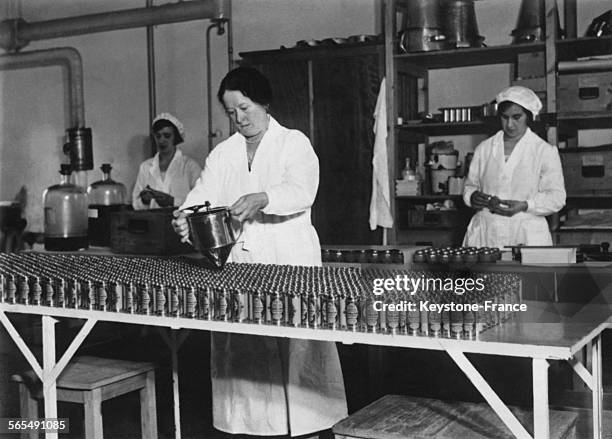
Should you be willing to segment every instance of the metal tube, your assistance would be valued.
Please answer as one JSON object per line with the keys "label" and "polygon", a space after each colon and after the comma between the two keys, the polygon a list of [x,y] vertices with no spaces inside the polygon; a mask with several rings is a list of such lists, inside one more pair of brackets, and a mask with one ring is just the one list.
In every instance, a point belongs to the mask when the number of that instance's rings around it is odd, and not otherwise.
{"label": "metal tube", "polygon": [[[211,32],[215,27],[217,30],[217,35],[221,35],[226,32],[225,27],[226,23],[229,27],[229,20],[223,19],[214,19],[212,23],[208,26],[206,33],[206,80],[207,102],[208,140],[208,152],[212,151],[213,147],[213,139],[219,135],[213,128],[212,105],[214,98],[212,90],[212,76],[211,41]],[[229,63],[227,64],[231,67],[231,52],[228,50]],[[230,36],[229,35],[232,32],[228,32],[228,47],[229,47]]]}
{"label": "metal tube", "polygon": [[212,151],[213,147],[213,137],[215,137],[213,130],[212,104],[213,98],[212,94],[211,61],[211,52],[210,35],[213,28],[217,27],[217,23],[211,23],[206,30],[206,74],[207,96],[207,102],[208,138],[208,152]]}
{"label": "metal tube", "polygon": [[66,68],[67,72],[65,83],[67,83],[66,91],[68,95],[70,121],[69,119],[69,128],[85,127],[83,84],[83,72],[81,56],[77,50],[71,47],[63,47],[51,49],[25,52],[0,56],[0,70],[9,70],[56,65]]}
{"label": "metal tube", "polygon": [[28,23],[22,20],[8,20],[0,23],[0,46],[7,50],[14,50],[33,41],[62,37],[95,33],[107,31],[181,22],[197,19],[225,18],[227,5],[225,0],[208,0],[206,1],[186,1],[147,8],[137,8],[65,18]]}
{"label": "metal tube", "polygon": [[[155,61],[154,34],[154,27],[150,25],[146,27],[147,43],[147,61],[148,83],[149,111],[149,125],[150,127],[157,113],[156,102],[156,84]],[[153,5],[153,0],[146,0],[146,8],[151,8]]]}

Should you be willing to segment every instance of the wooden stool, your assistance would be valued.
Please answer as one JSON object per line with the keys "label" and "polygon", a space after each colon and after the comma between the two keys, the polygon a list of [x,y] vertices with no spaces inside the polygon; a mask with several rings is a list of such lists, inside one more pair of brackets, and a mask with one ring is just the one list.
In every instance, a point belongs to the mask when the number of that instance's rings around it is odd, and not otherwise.
{"label": "wooden stool", "polygon": [[[143,363],[86,356],[82,356],[72,360],[60,375],[57,381],[57,401],[80,403],[84,404],[85,439],[103,439],[103,429],[101,405],[103,401],[137,390],[140,392],[141,414],[141,433],[143,439],[157,439],[156,401],[155,386],[155,372],[153,363]],[[20,402],[20,417],[25,418],[38,418],[38,401],[34,398],[41,398],[43,394],[38,392],[32,393],[30,387],[22,377],[18,376],[13,378],[19,382]],[[38,432],[22,433],[22,438],[38,439]]]}
{"label": "wooden stool", "polygon": [[[448,401],[395,395],[386,395],[334,425],[333,430],[336,439],[406,439],[413,438],[424,439],[428,438],[447,439],[465,438],[476,439],[494,438],[499,439],[511,439],[515,437],[487,404]],[[575,412],[550,410],[550,439],[569,439],[575,437],[576,424],[578,416]],[[523,425],[532,426],[533,417],[531,412],[512,407],[508,407]]]}

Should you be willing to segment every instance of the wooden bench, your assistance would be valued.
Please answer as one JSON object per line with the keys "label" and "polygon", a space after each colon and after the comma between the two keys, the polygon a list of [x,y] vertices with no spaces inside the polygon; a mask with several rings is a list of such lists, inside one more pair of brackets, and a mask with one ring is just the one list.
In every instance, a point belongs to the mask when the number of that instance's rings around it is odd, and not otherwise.
{"label": "wooden bench", "polygon": [[[101,406],[102,402],[136,390],[140,391],[141,415],[141,434],[143,439],[157,439],[157,427],[155,381],[155,372],[153,363],[136,362],[85,356],[72,360],[60,375],[57,381],[57,401],[79,403],[84,404],[84,415],[85,439],[103,439],[103,430]],[[38,399],[42,398],[42,392],[35,390],[32,380],[27,378],[32,376],[33,371],[22,375],[17,375],[12,378],[19,383],[20,405],[20,417],[33,419],[38,418]],[[38,439],[38,432],[22,433],[22,438]]]}
{"label": "wooden bench", "polygon": [[[428,438],[447,439],[467,438],[472,439],[511,439],[515,437],[487,404],[444,401],[433,399],[394,395],[386,395],[336,424],[332,429],[336,439],[424,439]],[[576,432],[577,414],[572,412],[550,410],[550,439],[574,439]],[[529,432],[533,421],[532,413],[515,407],[509,408]]]}

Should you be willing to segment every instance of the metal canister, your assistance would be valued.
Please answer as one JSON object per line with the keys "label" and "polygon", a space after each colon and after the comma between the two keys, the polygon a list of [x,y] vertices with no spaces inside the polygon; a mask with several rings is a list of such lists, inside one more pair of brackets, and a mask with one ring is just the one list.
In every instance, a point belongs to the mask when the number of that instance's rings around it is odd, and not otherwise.
{"label": "metal canister", "polygon": [[326,327],[330,329],[338,329],[339,320],[338,318],[339,314],[338,307],[338,296],[332,292],[328,292],[325,296],[325,315]]}
{"label": "metal canister", "polygon": [[123,297],[123,306],[122,308],[124,312],[132,314],[134,313],[135,309],[136,288],[133,282],[130,282],[125,289]]}
{"label": "metal canister", "polygon": [[282,325],[284,318],[284,306],[282,298],[279,292],[277,291],[269,293],[270,301],[270,322],[274,325],[278,326]]}
{"label": "metal canister", "polygon": [[196,314],[197,300],[197,296],[196,289],[193,285],[186,291],[185,302],[185,312],[184,316],[188,318],[194,318],[198,315]]}
{"label": "metal canister", "polygon": [[215,314],[216,320],[225,321],[230,321],[229,308],[230,305],[229,300],[229,296],[225,288],[218,288],[214,293],[215,307]]}
{"label": "metal canister", "polygon": [[352,291],[348,291],[346,298],[346,313],[345,311],[346,319],[346,326],[349,331],[359,331],[359,307],[358,298]]}
{"label": "metal canister", "polygon": [[248,308],[248,301],[247,294],[243,290],[239,289],[234,289],[231,294],[232,298],[232,320],[235,322],[242,322],[247,321],[249,317]]}
{"label": "metal canister", "polygon": [[258,289],[251,292],[251,322],[259,324],[264,323],[265,319],[265,305],[264,298],[262,292]]}

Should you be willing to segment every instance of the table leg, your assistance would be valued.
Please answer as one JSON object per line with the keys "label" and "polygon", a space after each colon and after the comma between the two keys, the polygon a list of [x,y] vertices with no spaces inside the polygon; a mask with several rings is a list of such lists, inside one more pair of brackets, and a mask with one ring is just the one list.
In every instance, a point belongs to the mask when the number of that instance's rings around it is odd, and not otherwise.
{"label": "table leg", "polygon": [[[485,379],[468,359],[463,352],[447,348],[446,351],[474,385],[502,421],[515,436],[520,439],[533,438],[524,427],[501,399],[490,386]],[[536,434],[535,438],[539,439],[544,437],[548,438],[548,436],[538,436]]]}
{"label": "table leg", "polygon": [[593,439],[601,439],[603,427],[602,422],[603,387],[602,378],[602,365],[601,342],[601,334],[597,338],[592,341],[591,359],[592,373],[592,405],[593,427]]}
{"label": "table leg", "polygon": [[546,359],[533,358],[532,362],[533,378],[533,400],[534,422],[534,439],[549,438],[550,434],[549,409],[548,392],[548,370],[549,364]]}
{"label": "table leg", "polygon": [[[43,346],[43,368],[42,375],[44,403],[44,414],[45,418],[57,418],[57,400],[56,381],[52,375],[56,363],[55,336],[55,325],[58,321],[51,316],[42,315]],[[45,432],[45,439],[58,439],[58,433],[56,432]]]}

